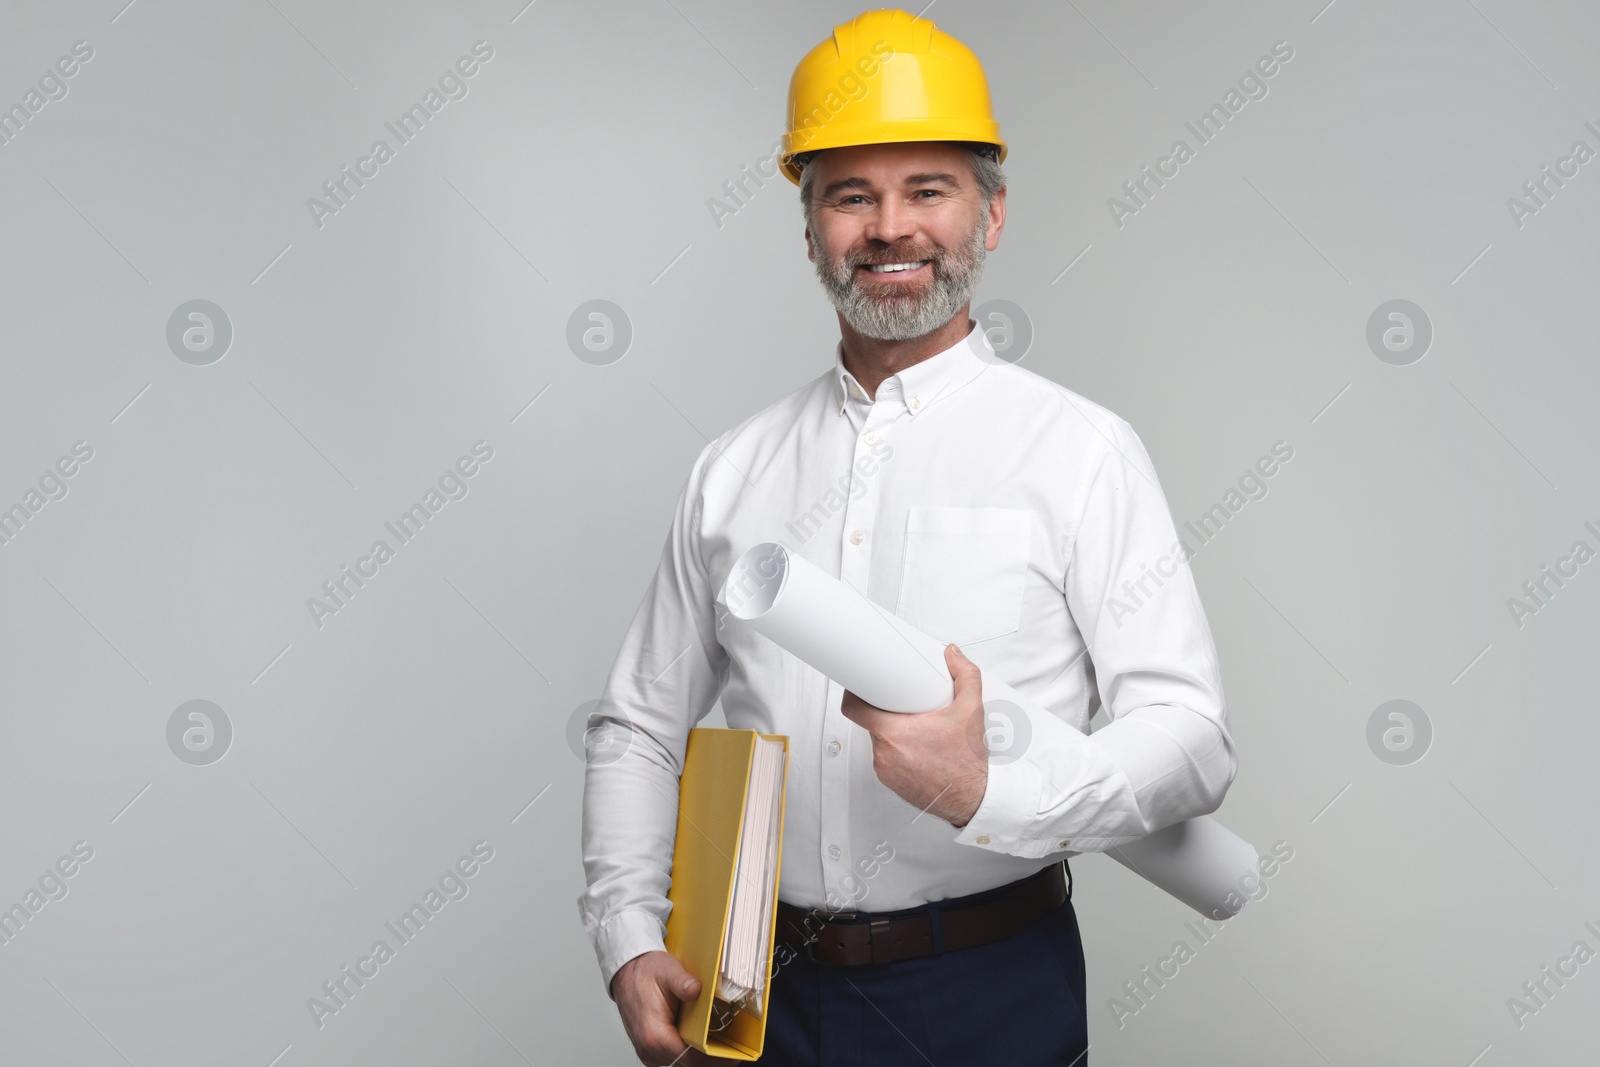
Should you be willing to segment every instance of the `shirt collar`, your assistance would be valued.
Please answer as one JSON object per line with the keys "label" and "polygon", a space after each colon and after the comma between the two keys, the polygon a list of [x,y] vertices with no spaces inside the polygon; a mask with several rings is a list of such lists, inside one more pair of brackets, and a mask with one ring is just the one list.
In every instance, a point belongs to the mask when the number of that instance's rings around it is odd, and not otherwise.
{"label": "shirt collar", "polygon": [[[969,329],[964,338],[952,346],[891,376],[878,386],[875,399],[903,405],[912,416],[926,410],[939,399],[952,393],[968,383],[990,365],[999,361],[984,331],[969,319]],[[843,364],[843,341],[836,345],[834,375],[839,401],[838,413],[842,414],[851,398],[863,403],[875,402]]]}

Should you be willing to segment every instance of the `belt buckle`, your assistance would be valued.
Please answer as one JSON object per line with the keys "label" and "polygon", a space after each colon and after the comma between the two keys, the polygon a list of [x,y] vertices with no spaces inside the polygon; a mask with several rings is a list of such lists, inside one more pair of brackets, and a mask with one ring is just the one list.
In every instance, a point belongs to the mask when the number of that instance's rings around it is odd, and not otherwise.
{"label": "belt buckle", "polygon": [[[819,959],[815,952],[815,946],[820,939],[820,930],[814,933],[808,929],[808,936],[804,942],[802,953],[809,962],[826,965],[831,965],[828,961]],[[818,911],[813,910],[806,913],[806,920],[817,920],[819,925],[837,918],[853,919],[857,917],[857,912],[829,912],[827,921],[820,919]]]}

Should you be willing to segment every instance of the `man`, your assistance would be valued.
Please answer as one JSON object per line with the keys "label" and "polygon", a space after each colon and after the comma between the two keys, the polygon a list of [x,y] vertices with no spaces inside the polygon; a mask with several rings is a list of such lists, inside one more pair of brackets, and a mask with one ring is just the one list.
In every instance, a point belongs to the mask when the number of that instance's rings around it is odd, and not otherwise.
{"label": "man", "polygon": [[[1237,770],[1214,644],[1149,457],[1128,424],[1099,405],[999,358],[968,314],[986,252],[996,250],[1006,220],[1005,156],[980,63],[963,44],[903,11],[877,11],[839,26],[795,70],[782,169],[801,186],[808,253],[838,316],[841,338],[831,370],[718,438],[700,453],[679,500],[660,564],[606,683],[604,719],[624,735],[586,774],[583,845],[588,888],[578,902],[605,980],[642,1064],[710,1062],[678,1038],[676,1006],[705,992],[715,975],[690,975],[663,947],[677,792],[687,734],[720,696],[729,726],[788,735],[790,747],[778,934],[761,1064],[1087,1064],[1084,963],[1063,853],[1101,850],[1217,808]],[[778,541],[942,641],[955,697],[943,710],[909,716],[872,708],[731,617],[714,600],[736,557],[759,541]],[[1114,721],[1073,744],[980,701],[982,672],[992,671],[1083,734],[1101,705]]]}

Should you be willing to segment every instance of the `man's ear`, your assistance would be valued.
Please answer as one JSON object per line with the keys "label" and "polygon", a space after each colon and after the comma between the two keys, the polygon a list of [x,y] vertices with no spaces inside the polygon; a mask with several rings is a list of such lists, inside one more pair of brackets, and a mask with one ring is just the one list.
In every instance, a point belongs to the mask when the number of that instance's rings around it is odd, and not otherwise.
{"label": "man's ear", "polygon": [[808,226],[804,232],[807,248],[808,260],[815,262],[815,250],[811,233]]}
{"label": "man's ear", "polygon": [[1000,236],[1003,230],[1006,212],[1006,187],[1002,186],[996,192],[990,203],[985,238],[985,247],[987,251],[993,251],[998,247]]}

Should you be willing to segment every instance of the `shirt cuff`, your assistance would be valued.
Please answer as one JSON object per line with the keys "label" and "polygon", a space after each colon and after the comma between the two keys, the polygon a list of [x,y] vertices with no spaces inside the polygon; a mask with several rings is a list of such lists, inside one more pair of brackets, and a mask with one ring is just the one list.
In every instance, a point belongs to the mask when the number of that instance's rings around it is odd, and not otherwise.
{"label": "shirt cuff", "polygon": [[1037,807],[1041,778],[1038,768],[1022,758],[990,766],[986,791],[978,809],[956,837],[957,843],[1024,858],[1039,858],[1056,854],[1068,857],[1081,853],[1104,851],[1141,840],[1140,836],[1082,836],[1074,838],[1035,838],[1041,829]]}
{"label": "shirt cuff", "polygon": [[665,951],[662,924],[652,912],[636,908],[619,912],[601,924],[592,936],[593,944],[602,973],[602,980],[608,997],[614,1000],[610,986],[615,973],[628,961],[650,951]]}
{"label": "shirt cuff", "polygon": [[1103,850],[1138,840],[1141,835],[1111,836],[1107,832],[1143,822],[1128,778],[1094,741],[1044,710],[1031,711],[1024,705],[1033,739],[1025,754],[990,758],[986,791],[975,814],[955,838],[955,842],[1027,859]]}
{"label": "shirt cuff", "polygon": [[1033,834],[1036,830],[1041,781],[1040,771],[1033,764],[1022,758],[1014,758],[1000,762],[990,761],[985,792],[976,812],[955,838],[955,842],[999,853],[1029,858],[1041,857],[1070,849],[1072,842],[1064,840],[1035,840]]}

